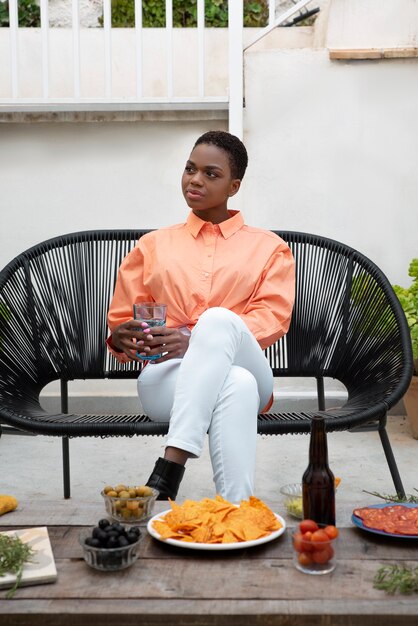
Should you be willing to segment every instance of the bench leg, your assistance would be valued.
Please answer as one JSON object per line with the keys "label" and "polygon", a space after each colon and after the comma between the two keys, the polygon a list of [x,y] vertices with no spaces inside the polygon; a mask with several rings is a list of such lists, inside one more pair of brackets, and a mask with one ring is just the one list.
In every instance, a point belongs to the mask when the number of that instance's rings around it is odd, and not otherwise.
{"label": "bench leg", "polygon": [[70,468],[69,445],[69,437],[62,437],[62,446],[63,468],[63,474],[64,496],[65,499],[69,499],[71,497],[70,476]]}
{"label": "bench leg", "polygon": [[324,381],[323,377],[317,377],[317,392],[318,406],[318,410],[323,411],[325,411],[325,396],[324,385]]}
{"label": "bench leg", "polygon": [[391,474],[397,494],[401,497],[405,497],[405,492],[393,453],[392,449],[386,429],[386,416],[385,419],[381,421],[378,429],[380,437],[385,454],[386,458]]}
{"label": "bench leg", "polygon": [[[70,493],[71,490],[70,485],[70,469],[69,446],[69,438],[64,436],[62,439],[63,472],[64,494],[64,499],[69,499],[71,494]],[[61,379],[60,383],[61,393],[61,412],[67,415],[68,411],[68,381]]]}

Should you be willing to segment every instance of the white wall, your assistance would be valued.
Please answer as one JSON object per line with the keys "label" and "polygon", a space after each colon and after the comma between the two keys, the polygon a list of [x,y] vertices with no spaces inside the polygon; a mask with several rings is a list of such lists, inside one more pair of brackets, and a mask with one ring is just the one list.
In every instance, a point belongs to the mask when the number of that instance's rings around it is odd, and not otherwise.
{"label": "white wall", "polygon": [[[360,250],[376,262],[393,282],[408,285],[407,267],[411,258],[418,255],[418,178],[416,171],[418,160],[418,59],[353,62],[330,61],[326,49],[290,49],[254,50],[246,55],[245,83],[246,87],[245,138],[250,157],[249,169],[241,191],[232,206],[243,209],[248,222],[266,227],[314,232],[340,240]],[[184,162],[196,137],[209,128],[226,128],[226,121],[197,120],[172,122],[62,123],[0,123],[0,267],[30,245],[58,234],[85,229],[137,227],[157,227],[182,220],[187,212],[180,190],[180,176]]]}
{"label": "white wall", "polygon": [[180,122],[78,123],[0,124],[0,263],[1,267],[26,248],[50,237],[79,230],[147,227],[152,228],[182,221],[189,211],[180,191],[180,179],[185,162],[196,138],[208,129],[227,127],[224,121],[203,121],[199,122]]}
{"label": "white wall", "polygon": [[347,243],[370,257],[386,274],[392,283],[398,282],[407,286],[411,281],[407,274],[410,258],[418,256],[418,59],[371,61],[330,61],[326,49],[260,50],[247,52],[245,74],[246,96],[245,124],[246,143],[251,159],[251,171],[245,186],[244,203],[245,213],[264,226],[318,233]]}

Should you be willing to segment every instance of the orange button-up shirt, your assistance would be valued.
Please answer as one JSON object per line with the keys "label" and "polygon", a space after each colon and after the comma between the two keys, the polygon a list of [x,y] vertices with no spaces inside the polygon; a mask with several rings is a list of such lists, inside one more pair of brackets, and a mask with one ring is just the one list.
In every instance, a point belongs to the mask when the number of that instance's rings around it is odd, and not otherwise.
{"label": "orange button-up shirt", "polygon": [[[231,218],[218,224],[204,221],[191,212],[186,223],[156,230],[141,237],[134,248],[122,262],[108,316],[108,324],[111,331],[118,325],[133,318],[132,305],[137,302],[153,301],[167,304],[167,327],[187,327],[191,330],[205,310],[212,307],[223,307],[239,314],[264,350],[288,331],[294,298],[294,261],[287,243],[270,231],[245,225],[241,213],[237,211],[229,211]],[[111,351],[121,360],[127,360],[126,355]]]}

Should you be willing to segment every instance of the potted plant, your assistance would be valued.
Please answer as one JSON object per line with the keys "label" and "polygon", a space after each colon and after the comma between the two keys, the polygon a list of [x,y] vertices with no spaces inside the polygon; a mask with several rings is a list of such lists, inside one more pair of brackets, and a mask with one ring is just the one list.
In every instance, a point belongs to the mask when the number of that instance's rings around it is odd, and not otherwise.
{"label": "potted plant", "polygon": [[392,286],[400,302],[405,313],[411,334],[412,345],[414,361],[414,374],[409,388],[403,399],[406,410],[411,426],[413,437],[418,439],[418,258],[414,258],[411,262],[409,268],[409,274],[413,279],[411,286],[406,289],[396,285]]}

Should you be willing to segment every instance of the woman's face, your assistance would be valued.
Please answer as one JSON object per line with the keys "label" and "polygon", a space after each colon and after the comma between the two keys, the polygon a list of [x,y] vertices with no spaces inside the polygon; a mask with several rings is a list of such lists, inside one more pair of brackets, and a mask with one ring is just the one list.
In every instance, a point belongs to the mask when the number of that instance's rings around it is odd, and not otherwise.
{"label": "woman's face", "polygon": [[198,144],[192,152],[186,164],[182,179],[182,191],[188,205],[198,217],[206,221],[210,221],[214,223],[219,223],[229,218],[227,207],[228,198],[236,193],[240,186],[240,180],[232,178],[228,157],[226,152],[216,146],[209,144]]}

